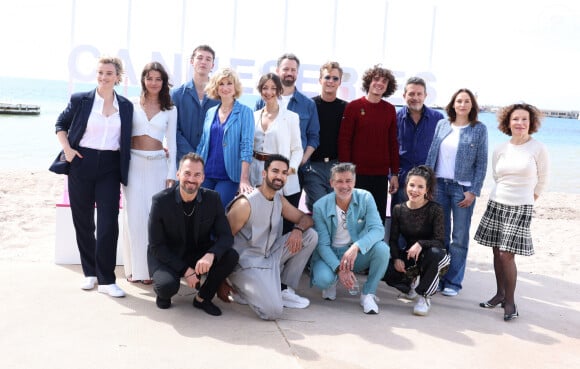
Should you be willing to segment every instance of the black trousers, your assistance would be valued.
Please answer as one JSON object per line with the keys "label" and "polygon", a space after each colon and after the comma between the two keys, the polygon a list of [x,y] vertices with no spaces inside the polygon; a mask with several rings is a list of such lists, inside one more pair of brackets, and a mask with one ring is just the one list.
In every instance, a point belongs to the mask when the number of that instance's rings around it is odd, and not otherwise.
{"label": "black trousers", "polygon": [[380,216],[383,224],[385,220],[386,216],[386,211],[388,192],[388,188],[389,184],[387,175],[362,175],[356,174],[356,188],[364,189],[370,192],[374,199]]}
{"label": "black trousers", "polygon": [[[68,188],[72,217],[84,276],[96,276],[100,285],[115,283],[115,274],[118,234],[119,234],[118,221],[120,194],[120,151],[104,151],[84,148],[80,148],[79,151],[84,158],[75,157],[71,164],[70,172],[68,176]],[[97,219],[96,224],[94,213],[96,203]]]}
{"label": "black trousers", "polygon": [[[414,289],[418,295],[425,296],[433,295],[437,290],[439,282],[439,272],[449,265],[449,260],[445,250],[437,247],[430,247],[432,248],[423,249],[416,264],[418,269],[420,280],[418,286]],[[391,257],[387,270],[383,279],[389,286],[394,287],[404,293],[409,293],[413,278],[409,278],[406,274],[396,271],[394,267],[394,259]],[[415,261],[412,259],[408,260],[404,259],[406,269],[415,265]]]}
{"label": "black trousers", "polygon": [[[237,264],[239,257],[238,253],[232,248],[227,251],[220,259],[213,264],[208,273],[207,278],[197,294],[203,299],[213,299],[220,285],[231,273]],[[164,264],[160,264],[158,269],[154,271],[152,276],[154,283],[154,291],[160,298],[169,299],[177,293],[180,287],[180,280],[182,276],[175,271]],[[194,267],[197,259],[190,266]]]}

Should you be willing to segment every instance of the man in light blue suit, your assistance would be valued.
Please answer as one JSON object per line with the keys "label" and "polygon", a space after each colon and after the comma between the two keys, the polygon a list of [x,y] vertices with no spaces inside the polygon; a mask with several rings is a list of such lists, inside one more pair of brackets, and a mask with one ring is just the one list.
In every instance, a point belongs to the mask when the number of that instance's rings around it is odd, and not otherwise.
{"label": "man in light blue suit", "polygon": [[360,303],[365,314],[378,314],[376,291],[379,283],[385,274],[390,256],[389,246],[383,241],[384,231],[381,219],[372,195],[366,190],[355,188],[355,165],[351,163],[339,163],[331,169],[331,178],[330,182],[334,192],[324,196],[314,204],[313,215],[316,230],[318,234],[318,245],[311,258],[311,283],[322,290],[322,298],[333,301],[336,297],[336,285],[338,281],[353,294],[357,292],[353,289],[356,283],[355,273],[368,269],[368,277],[362,288]]}

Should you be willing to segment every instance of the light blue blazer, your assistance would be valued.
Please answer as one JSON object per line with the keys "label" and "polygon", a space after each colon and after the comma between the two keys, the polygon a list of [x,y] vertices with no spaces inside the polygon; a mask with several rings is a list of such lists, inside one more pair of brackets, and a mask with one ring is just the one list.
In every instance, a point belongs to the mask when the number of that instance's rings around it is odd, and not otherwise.
{"label": "light blue blazer", "polygon": [[[357,243],[362,254],[366,254],[378,242],[384,240],[384,228],[373,197],[368,191],[356,188],[353,191],[352,198],[347,211],[347,229],[352,241]],[[316,201],[313,207],[313,216],[315,229],[318,234],[318,244],[314,253],[321,258],[334,270],[339,266],[340,261],[332,249],[332,242],[339,224],[336,212],[336,194],[333,192],[328,194]]]}
{"label": "light blue blazer", "polygon": [[[248,107],[235,100],[233,109],[224,127],[224,135],[222,143],[225,166],[228,175],[233,182],[240,182],[242,161],[246,161],[249,165],[252,160],[254,132],[254,116],[252,110]],[[208,109],[204,123],[202,136],[196,152],[206,161],[208,156],[209,148],[211,125],[216,115],[221,104]]]}

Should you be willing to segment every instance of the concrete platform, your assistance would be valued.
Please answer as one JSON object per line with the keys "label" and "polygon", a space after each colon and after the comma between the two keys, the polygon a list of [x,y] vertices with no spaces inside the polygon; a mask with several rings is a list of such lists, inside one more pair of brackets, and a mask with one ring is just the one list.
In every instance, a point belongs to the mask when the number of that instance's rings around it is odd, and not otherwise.
{"label": "concrete platform", "polygon": [[478,302],[489,295],[493,274],[477,264],[470,263],[464,290],[456,297],[435,296],[429,317],[418,317],[411,315],[412,303],[397,299],[397,292],[382,283],[378,292],[380,315],[363,315],[357,299],[339,287],[337,301],[323,301],[318,290],[309,288],[305,274],[298,293],[311,298],[311,306],[305,310],[285,309],[284,318],[275,322],[260,321],[247,306],[217,302],[223,311],[222,317],[212,317],[191,306],[192,290],[183,285],[170,310],[156,309],[152,287],[128,283],[123,278],[122,268],[117,268],[118,283],[127,293],[127,298],[115,299],[94,291],[84,292],[78,286],[83,274],[77,265],[56,265],[50,262],[26,262],[0,259],[0,333],[0,367],[13,369],[58,368],[172,369],[185,368],[406,368],[580,368],[580,290],[577,284],[529,273],[521,273],[518,289],[518,301],[521,318],[509,323],[502,322],[503,310],[478,308]]}

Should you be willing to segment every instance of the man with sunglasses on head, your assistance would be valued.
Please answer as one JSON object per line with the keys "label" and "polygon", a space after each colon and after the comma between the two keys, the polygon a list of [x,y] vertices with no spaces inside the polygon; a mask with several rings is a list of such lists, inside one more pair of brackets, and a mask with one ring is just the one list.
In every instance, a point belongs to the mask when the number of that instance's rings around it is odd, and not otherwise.
{"label": "man with sunglasses on head", "polygon": [[320,73],[319,82],[321,86],[321,94],[313,98],[317,108],[318,117],[320,124],[320,144],[311,156],[310,161],[304,167],[303,186],[307,196],[306,205],[311,212],[313,205],[318,199],[333,191],[330,185],[330,170],[332,166],[338,163],[338,136],[345,107],[347,102],[337,97],[337,93],[342,81],[343,71],[338,62],[330,61],[321,66]]}
{"label": "man with sunglasses on head", "polygon": [[351,163],[340,163],[332,167],[330,183],[335,192],[324,196],[314,204],[313,217],[316,230],[318,234],[318,244],[311,258],[311,283],[322,290],[322,297],[327,300],[336,300],[336,286],[338,281],[352,294],[356,294],[356,277],[354,273],[368,269],[368,275],[361,292],[360,303],[365,314],[378,314],[376,290],[387,268],[390,256],[389,246],[383,241],[384,231],[381,219],[372,195],[366,190],[355,188],[355,165]]}

